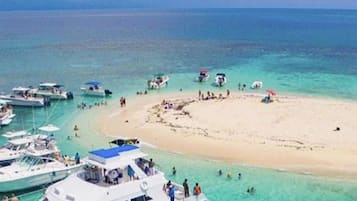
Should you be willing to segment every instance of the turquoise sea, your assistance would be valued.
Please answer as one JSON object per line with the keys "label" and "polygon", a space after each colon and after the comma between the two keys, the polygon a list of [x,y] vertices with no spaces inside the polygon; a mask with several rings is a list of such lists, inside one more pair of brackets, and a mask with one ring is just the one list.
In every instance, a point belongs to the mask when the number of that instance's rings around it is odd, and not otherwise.
{"label": "turquoise sea", "polygon": [[[0,12],[0,92],[9,93],[14,86],[34,86],[43,81],[53,81],[63,84],[75,94],[75,99],[70,101],[53,102],[51,107],[39,109],[23,108],[15,108],[16,117],[11,125],[0,129],[1,134],[9,130],[28,129],[50,123],[57,125],[62,129],[56,136],[59,145],[65,154],[74,154],[77,150],[84,156],[89,149],[108,145],[107,140],[96,133],[88,133],[88,140],[83,133],[80,140],[67,141],[66,137],[72,130],[81,111],[76,106],[82,101],[90,104],[102,100],[80,97],[79,85],[89,80],[98,80],[114,92],[114,96],[106,101],[115,101],[122,96],[127,96],[129,101],[136,91],[145,89],[147,79],[157,72],[164,72],[170,75],[170,84],[166,89],[149,93],[164,93],[176,91],[218,90],[209,82],[202,84],[193,81],[199,69],[203,67],[210,71],[212,78],[216,72],[226,72],[229,82],[222,90],[229,89],[236,90],[238,82],[249,84],[256,80],[264,80],[264,89],[273,88],[279,93],[357,100],[357,11],[351,10],[253,9],[197,9],[195,10],[126,10],[30,11]],[[188,177],[191,187],[197,180],[211,201],[247,200],[296,201],[357,201],[357,180],[353,178],[349,180],[298,174],[247,166],[243,164],[230,164],[146,148],[169,178],[179,183]],[[217,176],[217,169],[233,173],[233,179],[229,180]],[[42,194],[38,192],[22,197],[22,200],[37,200]],[[254,186],[257,190],[256,194],[250,195],[244,193],[249,186]],[[175,165],[178,171],[176,176],[171,175],[171,167]],[[79,125],[82,131],[90,132],[90,126]],[[235,176],[239,171],[244,175],[240,181]],[[0,137],[0,143],[4,143],[4,138]]]}

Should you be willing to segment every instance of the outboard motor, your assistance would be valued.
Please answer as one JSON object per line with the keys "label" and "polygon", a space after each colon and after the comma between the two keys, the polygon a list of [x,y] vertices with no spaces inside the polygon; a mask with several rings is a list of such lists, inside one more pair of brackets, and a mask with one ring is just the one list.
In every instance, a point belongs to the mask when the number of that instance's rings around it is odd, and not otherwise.
{"label": "outboard motor", "polygon": [[108,96],[112,94],[112,93],[109,89],[105,89],[104,91],[106,96]]}
{"label": "outboard motor", "polygon": [[73,93],[71,92],[67,92],[66,97],[67,95],[67,99],[73,99],[74,97]]}
{"label": "outboard motor", "polygon": [[46,106],[50,106],[51,104],[50,98],[48,97],[44,97],[44,105]]}

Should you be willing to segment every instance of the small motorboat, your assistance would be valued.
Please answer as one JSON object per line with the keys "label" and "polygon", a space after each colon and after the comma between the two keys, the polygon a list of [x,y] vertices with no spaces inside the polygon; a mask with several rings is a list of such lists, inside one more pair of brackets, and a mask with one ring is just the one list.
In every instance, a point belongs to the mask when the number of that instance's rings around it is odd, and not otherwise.
{"label": "small motorboat", "polygon": [[103,97],[112,95],[112,91],[111,91],[108,89],[103,89],[100,85],[101,83],[97,81],[89,81],[84,84],[87,86],[81,87],[81,91],[83,92],[83,95],[90,96],[96,96]]}
{"label": "small motorboat", "polygon": [[153,79],[149,80],[148,80],[147,84],[149,89],[159,89],[163,87],[168,85],[168,83],[169,77],[166,75],[162,73],[158,73],[160,74],[155,74]]}
{"label": "small motorboat", "polygon": [[263,82],[261,81],[254,81],[251,86],[251,89],[259,89],[263,87]]}
{"label": "small motorboat", "polygon": [[35,97],[47,97],[50,99],[58,100],[73,99],[73,94],[72,92],[68,92],[65,90],[63,85],[60,85],[56,83],[55,83],[44,82],[39,84],[38,88],[36,88],[32,89],[28,92]]}
{"label": "small motorboat", "polygon": [[12,108],[8,103],[12,101],[0,100],[0,127],[9,125],[12,121],[12,119],[17,115],[13,114],[13,110]]}
{"label": "small motorboat", "polygon": [[7,104],[14,106],[34,107],[38,107],[49,106],[50,104],[50,102],[49,98],[35,97],[31,94],[32,89],[24,87],[16,87],[12,89],[12,94],[6,95],[0,95],[0,99],[11,101]]}
{"label": "small motorboat", "polygon": [[223,73],[217,73],[216,75],[215,82],[218,87],[221,87],[225,85],[227,81],[226,75]]}
{"label": "small motorboat", "polygon": [[208,70],[204,69],[201,69],[198,78],[197,76],[197,81],[199,82],[203,82],[208,80],[209,79],[209,75]]}

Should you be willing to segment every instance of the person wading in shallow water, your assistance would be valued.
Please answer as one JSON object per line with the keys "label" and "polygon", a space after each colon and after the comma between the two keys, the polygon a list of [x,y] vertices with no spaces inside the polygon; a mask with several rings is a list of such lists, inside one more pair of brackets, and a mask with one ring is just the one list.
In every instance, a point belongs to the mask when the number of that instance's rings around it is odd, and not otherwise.
{"label": "person wading in shallow water", "polygon": [[77,125],[75,125],[73,131],[74,129],[75,135],[75,137],[79,137],[78,133],[79,129]]}
{"label": "person wading in shallow water", "polygon": [[189,197],[189,190],[188,181],[189,180],[185,179],[183,185],[184,189],[184,193],[185,197]]}

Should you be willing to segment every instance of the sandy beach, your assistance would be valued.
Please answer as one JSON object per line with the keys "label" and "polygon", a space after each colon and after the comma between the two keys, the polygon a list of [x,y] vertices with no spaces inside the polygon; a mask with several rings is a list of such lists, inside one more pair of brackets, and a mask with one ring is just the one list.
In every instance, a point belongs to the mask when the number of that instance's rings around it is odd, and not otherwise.
{"label": "sandy beach", "polygon": [[[222,99],[198,100],[198,94],[193,93],[180,92],[173,94],[139,95],[128,100],[126,107],[121,108],[118,100],[97,112],[94,126],[97,132],[114,138],[118,136],[137,137],[146,142],[165,150],[225,161],[240,164],[278,169],[282,171],[292,171],[306,174],[325,175],[353,178],[357,177],[357,125],[355,116],[357,112],[357,103],[341,100],[295,96],[276,96],[273,103],[267,104],[259,102],[264,95],[239,92],[233,92],[230,96]],[[170,104],[162,104],[163,99]],[[340,127],[340,131],[334,131],[336,127]]]}

